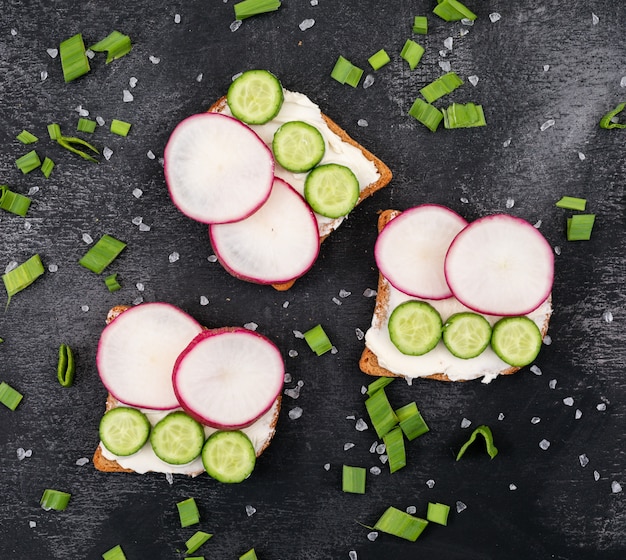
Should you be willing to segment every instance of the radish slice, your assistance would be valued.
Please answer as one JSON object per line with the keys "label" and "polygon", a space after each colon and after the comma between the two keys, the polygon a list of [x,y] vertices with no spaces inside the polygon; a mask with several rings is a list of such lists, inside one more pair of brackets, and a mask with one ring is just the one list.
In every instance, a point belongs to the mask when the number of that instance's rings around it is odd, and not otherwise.
{"label": "radish slice", "polygon": [[389,222],[380,233],[375,244],[375,257],[378,268],[385,278],[397,289],[413,297],[436,300],[451,297],[452,293],[445,279],[444,268],[445,256],[451,242],[460,231],[467,226],[467,221],[453,211],[445,207],[432,204],[425,204],[406,210]]}
{"label": "radish slice", "polygon": [[126,310],[105,327],[99,341],[96,358],[99,375],[105,387],[116,399],[128,405],[143,408],[168,410],[179,406],[172,384],[173,367],[179,354],[202,329],[201,325],[183,311],[171,305],[163,303],[146,303]]}
{"label": "radish slice", "polygon": [[270,341],[258,333],[242,328],[223,328],[201,332],[180,355],[175,365],[173,378],[174,388],[180,404],[187,413],[202,423],[220,429],[238,429],[248,426],[270,409],[282,388],[284,377],[284,363],[277,347]]}
{"label": "radish slice", "polygon": [[188,217],[204,223],[223,223],[237,221],[250,215],[263,204],[270,194],[274,172],[274,160],[270,150],[252,129],[234,118],[218,113],[204,113],[191,116],[179,123],[171,135],[165,148],[164,161],[165,176],[171,198],[176,206]]}
{"label": "radish slice", "polygon": [[225,269],[238,278],[262,284],[276,284],[286,282],[301,276],[312,266],[318,256],[320,243],[317,224],[314,213],[299,194],[283,180],[276,178],[269,198],[263,206],[248,218],[231,224],[214,224],[209,227],[210,240],[216,255]]}
{"label": "radish slice", "polygon": [[524,315],[533,311],[545,301],[551,292],[554,272],[554,259],[551,247],[539,231],[525,220],[503,214],[498,214],[479,219],[467,226],[452,242],[445,260],[445,272],[448,283],[455,297],[463,304],[479,313],[502,316]]}

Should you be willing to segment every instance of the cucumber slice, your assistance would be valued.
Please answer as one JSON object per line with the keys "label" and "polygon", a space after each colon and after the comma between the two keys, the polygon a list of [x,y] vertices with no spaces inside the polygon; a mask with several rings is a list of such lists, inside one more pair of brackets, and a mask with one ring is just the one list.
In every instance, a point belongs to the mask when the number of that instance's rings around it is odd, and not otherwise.
{"label": "cucumber slice", "polygon": [[283,89],[279,80],[272,74],[265,70],[251,70],[244,72],[231,83],[227,93],[227,103],[234,117],[247,124],[263,124],[274,118],[280,110],[284,99]]}
{"label": "cucumber slice", "polygon": [[168,464],[179,465],[187,464],[200,455],[205,439],[204,429],[201,424],[182,411],[175,411],[167,415],[155,425],[150,436],[150,441],[153,450],[157,457]]}
{"label": "cucumber slice", "polygon": [[389,318],[388,325],[389,335],[392,342],[402,354],[415,356],[422,355],[433,349],[441,339],[442,331],[442,319],[437,310],[431,305],[423,301],[411,300],[401,304],[394,309]]}
{"label": "cucumber slice", "polygon": [[521,367],[528,365],[535,359],[540,350],[542,342],[541,332],[534,321],[524,316],[517,317],[507,317],[499,320],[494,326],[492,332],[491,344],[494,351],[503,361],[512,366]]}
{"label": "cucumber slice", "polygon": [[297,173],[307,172],[320,162],[325,152],[325,143],[322,135],[317,128],[302,121],[289,121],[280,126],[273,136],[272,149],[276,161],[286,170]]}
{"label": "cucumber slice", "polygon": [[357,202],[360,194],[360,189],[358,180],[354,174],[349,168],[342,165],[330,163],[318,166],[310,172],[305,181],[304,194],[306,200],[314,211],[323,216],[331,218],[338,218],[346,215],[353,209]]}
{"label": "cucumber slice", "polygon": [[472,358],[481,354],[488,346],[490,342],[492,330],[490,324],[485,317],[479,314],[470,312],[462,312],[451,315],[443,326],[442,333],[444,344],[453,355],[459,358],[466,359]]}
{"label": "cucumber slice", "polygon": [[247,435],[240,431],[215,431],[207,440],[202,450],[202,459],[205,470],[212,478],[224,483],[236,483],[241,482],[251,474],[255,466],[256,456],[254,447]]}
{"label": "cucumber slice", "polygon": [[119,456],[128,456],[133,454],[140,450],[149,438],[151,426],[147,416],[138,409],[127,407],[118,407],[110,410],[104,414],[100,422],[99,429],[99,436],[104,446],[112,453]]}

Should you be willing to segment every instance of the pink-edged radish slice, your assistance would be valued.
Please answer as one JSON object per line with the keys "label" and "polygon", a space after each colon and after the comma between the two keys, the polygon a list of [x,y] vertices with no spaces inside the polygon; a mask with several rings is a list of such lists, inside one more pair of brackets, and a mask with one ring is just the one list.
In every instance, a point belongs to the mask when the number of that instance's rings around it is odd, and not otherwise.
{"label": "pink-edged radish slice", "polygon": [[261,284],[277,284],[289,281],[302,276],[313,264],[318,256],[320,243],[317,222],[313,212],[299,193],[281,179],[275,178],[270,196],[262,207],[246,219],[231,224],[214,224],[209,227],[209,233],[212,246],[222,266],[235,277]]}
{"label": "pink-edged radish slice", "polygon": [[466,306],[480,313],[501,316],[525,315],[539,307],[548,297],[552,289],[554,270],[554,259],[551,246],[539,231],[525,220],[505,214],[496,214],[476,220],[459,233],[450,246],[445,261],[445,271],[447,282],[455,297]]}
{"label": "pink-edged radish slice", "polygon": [[173,377],[174,389],[180,404],[187,413],[203,424],[219,429],[239,429],[249,426],[272,407],[283,386],[284,376],[284,363],[278,348],[264,336],[244,328],[228,327],[219,329],[207,330],[198,335],[181,354],[176,362]]}
{"label": "pink-edged radish slice", "polygon": [[188,217],[204,223],[225,223],[240,220],[250,215],[264,203],[270,194],[274,172],[274,160],[270,150],[261,139],[250,127],[231,117],[218,113],[203,113],[188,117],[176,126],[169,139],[164,152],[164,164],[165,176],[171,198],[176,206]]}
{"label": "pink-edged radish slice", "polygon": [[436,300],[451,297],[452,293],[446,281],[444,271],[444,260],[450,244],[457,234],[467,226],[467,222],[455,212],[445,207],[433,204],[424,204],[404,211],[388,223],[378,236],[375,246],[375,260],[382,275],[397,289],[413,297]]}
{"label": "pink-edged radish slice", "polygon": [[174,392],[172,377],[174,365],[179,355],[202,330],[202,326],[186,313],[172,305],[164,303],[145,303],[125,310],[104,328],[99,341],[96,357],[97,369],[103,384],[113,397],[125,404],[142,408],[166,410],[180,406]]}

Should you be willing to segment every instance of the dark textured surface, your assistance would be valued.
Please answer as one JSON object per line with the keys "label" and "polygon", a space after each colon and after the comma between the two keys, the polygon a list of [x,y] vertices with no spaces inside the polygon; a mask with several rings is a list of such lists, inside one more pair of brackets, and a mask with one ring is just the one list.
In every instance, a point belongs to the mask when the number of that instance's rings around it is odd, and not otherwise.
{"label": "dark textured surface", "polygon": [[[232,1],[3,1],[0,19],[0,182],[23,194],[38,186],[28,217],[0,216],[0,268],[39,252],[45,264],[59,266],[16,297],[0,316],[0,377],[26,395],[15,413],[0,406],[0,558],[95,558],[120,543],[129,559],[182,559],[183,544],[195,528],[180,529],[175,503],[193,495],[203,516],[199,528],[215,535],[200,551],[208,558],[230,560],[254,546],[260,559],[346,559],[353,549],[361,560],[392,558],[465,559],[618,559],[626,554],[626,506],[623,493],[612,493],[611,482],[626,484],[626,385],[624,200],[626,131],[603,131],[596,126],[602,114],[624,99],[626,4],[614,1],[467,1],[480,17],[472,28],[430,17],[431,33],[416,38],[428,51],[414,72],[397,55],[410,32],[413,15],[430,13],[435,1],[354,2],[286,0],[279,12],[251,19],[231,33]],[[356,366],[363,346],[354,330],[368,328],[374,301],[360,295],[378,279],[372,254],[378,209],[404,208],[424,202],[445,203],[468,219],[503,210],[536,223],[552,245],[561,249],[557,257],[551,340],[537,360],[542,376],[525,371],[489,384],[394,383],[388,393],[397,406],[415,399],[432,431],[408,446],[408,467],[392,475],[369,450],[375,435],[372,429],[359,433],[348,416],[366,417],[361,388],[370,381]],[[277,73],[286,88],[307,93],[327,114],[392,168],[392,185],[361,205],[324,245],[314,269],[287,293],[239,282],[212,263],[205,227],[182,216],[169,201],[159,161],[145,156],[150,149],[160,158],[172,127],[187,115],[204,110],[226,91],[232,75],[255,66]],[[221,486],[205,476],[193,480],[178,476],[170,486],[163,475],[106,475],[74,462],[93,453],[106,393],[99,381],[93,358],[108,308],[139,298],[177,304],[207,326],[240,325],[252,321],[281,347],[294,382],[305,382],[297,402],[286,396],[274,442],[259,461],[253,476],[241,485]],[[443,59],[463,78],[478,75],[478,85],[464,84],[449,100],[483,103],[488,127],[431,134],[406,114],[420,87],[439,76]],[[135,46],[129,55],[108,65],[98,55],[88,76],[65,85],[59,63],[45,52],[78,31],[92,44],[115,28],[130,35]],[[47,139],[46,124],[57,121],[68,132],[76,126],[78,104],[109,122],[114,117],[134,123],[128,138],[113,137],[104,126],[92,135],[93,143],[113,149],[112,158],[94,166],[60,150]],[[389,505],[425,514],[427,501],[467,504],[463,513],[452,512],[448,527],[429,526],[416,544],[381,535],[370,543],[367,529]],[[124,289],[109,295],[100,278],[75,264],[86,250],[83,232],[96,239],[107,232],[129,243],[110,271],[117,272]],[[369,89],[340,86],[328,76],[339,53],[365,69],[367,56],[384,47],[393,57]],[[591,242],[568,243],[563,235],[567,212],[553,206],[562,195],[583,196],[598,217]],[[463,418],[492,426],[500,453],[493,461],[475,451],[456,464],[453,456],[469,434],[459,426]],[[49,181],[37,171],[22,177],[13,161],[28,150],[13,139],[24,127],[42,138],[35,148],[58,163]],[[382,466],[381,475],[369,475],[365,496],[341,493],[341,465]],[[316,358],[292,332],[323,323],[339,352]],[[56,351],[63,341],[76,350],[78,370],[75,386],[66,390],[56,383]],[[73,495],[66,512],[45,512],[37,505],[44,488],[64,489]],[[131,104],[121,100],[132,76],[138,79]],[[445,37],[454,36],[453,48],[444,59],[439,54]],[[342,288],[353,293],[338,307],[332,300]],[[140,215],[151,230],[142,232],[131,220]],[[302,33],[297,24],[314,17],[314,27]],[[287,413],[299,405],[303,417],[292,421]],[[32,450],[32,456],[19,461],[18,447]],[[542,132],[539,126],[550,118],[556,125]],[[538,447],[544,437],[552,443],[546,452]],[[494,11],[503,17],[493,24],[487,16]],[[181,259],[171,264],[167,257],[176,250]],[[611,310],[612,324],[602,317]]]}

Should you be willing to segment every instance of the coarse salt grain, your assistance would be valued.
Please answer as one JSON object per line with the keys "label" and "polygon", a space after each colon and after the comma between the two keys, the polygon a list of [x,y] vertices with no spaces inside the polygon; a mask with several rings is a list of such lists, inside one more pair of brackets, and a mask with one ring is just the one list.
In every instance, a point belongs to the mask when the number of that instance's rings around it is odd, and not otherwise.
{"label": "coarse salt grain", "polygon": [[603,320],[607,323],[612,323],[613,319],[613,315],[611,311],[608,310],[604,312],[602,316]]}
{"label": "coarse salt grain", "polygon": [[515,202],[513,198],[508,198],[506,201],[505,205],[507,209],[513,208],[513,207],[515,204]]}
{"label": "coarse salt grain", "polygon": [[587,466],[589,462],[589,459],[586,454],[583,454],[579,455],[579,461],[582,468],[583,466],[583,468]]}
{"label": "coarse salt grain", "polygon": [[512,139],[513,138],[507,138],[503,143],[503,147],[505,147],[505,148],[510,146]]}
{"label": "coarse salt grain", "polygon": [[35,194],[39,191],[39,187],[35,186],[33,187],[31,187],[28,192],[28,195],[31,196]]}
{"label": "coarse salt grain", "polygon": [[449,50],[452,50],[453,46],[453,37],[450,36],[445,39],[443,43],[445,48]]}
{"label": "coarse salt grain", "polygon": [[339,292],[339,297],[344,298],[346,298],[350,296],[351,294],[351,292],[347,290],[343,289],[342,288]]}
{"label": "coarse salt grain", "polygon": [[457,501],[456,503],[456,507],[457,513],[460,513],[466,509],[467,509],[467,505],[461,501]]}
{"label": "coarse salt grain", "polygon": [[541,421],[540,417],[535,416],[531,418],[531,423],[533,424],[537,424]]}
{"label": "coarse salt grain", "polygon": [[489,14],[489,18],[492,23],[494,23],[500,20],[501,19],[501,15],[500,14],[496,12],[493,12]]}
{"label": "coarse salt grain", "polygon": [[381,454],[385,453],[386,449],[386,445],[383,443],[381,443],[376,446],[376,453]]}
{"label": "coarse salt grain", "polygon": [[283,301],[282,307],[286,309],[289,305],[289,301],[285,301],[284,303]]}
{"label": "coarse salt grain", "polygon": [[509,490],[513,491],[517,490],[517,486],[515,484],[511,483],[510,485],[509,483]]}
{"label": "coarse salt grain", "polygon": [[476,75],[472,75],[468,77],[468,81],[474,86],[476,86],[477,85],[479,81],[479,77]]}
{"label": "coarse salt grain", "polygon": [[474,24],[474,20],[467,18],[462,18],[461,20],[461,24],[467,26],[473,26]]}
{"label": "coarse salt grain", "polygon": [[255,514],[257,510],[252,506],[250,505],[246,505],[245,508],[246,513],[248,517],[249,517]]}
{"label": "coarse salt grain", "polygon": [[445,72],[450,72],[451,70],[451,63],[448,61],[438,61],[438,64],[441,69]]}
{"label": "coarse salt grain", "polygon": [[408,506],[405,511],[406,511],[407,514],[414,515],[417,511],[417,510],[416,506],[410,505],[412,506]]}
{"label": "coarse salt grain", "polygon": [[244,323],[244,328],[248,330],[255,331],[257,330],[258,326],[258,324],[254,322],[249,322],[245,324]]}
{"label": "coarse salt grain", "polygon": [[371,288],[366,288],[363,293],[363,296],[369,298],[376,296],[377,294],[376,290],[370,289]]}
{"label": "coarse salt grain", "polygon": [[543,341],[543,344],[548,346],[552,343],[552,339],[551,336],[546,334],[543,338],[542,343]]}
{"label": "coarse salt grain", "polygon": [[136,306],[139,305],[144,302],[144,298],[141,296],[139,296],[132,301],[132,305]]}
{"label": "coarse salt grain", "polygon": [[461,428],[468,428],[472,423],[469,419],[465,418],[463,418],[460,424]]}
{"label": "coarse salt grain", "polygon": [[378,442],[376,441],[374,441],[371,445],[369,449],[370,454],[371,453],[375,453],[376,451],[377,445],[378,447]]}
{"label": "coarse salt grain", "polygon": [[149,58],[150,62],[155,65],[160,63],[160,58],[151,55]]}
{"label": "coarse salt grain", "polygon": [[132,195],[136,198],[138,199],[143,195],[143,191],[141,190],[142,189],[136,188],[132,191]]}
{"label": "coarse salt grain", "polygon": [[214,263],[218,261],[218,257],[216,255],[212,254],[208,256],[207,259],[209,262]]}
{"label": "coarse salt grain", "polygon": [[559,246],[554,246],[554,251],[556,255],[560,255],[561,253],[561,247]]}
{"label": "coarse salt grain", "polygon": [[82,457],[78,459],[77,459],[75,463],[78,466],[83,466],[89,463],[89,459],[86,457]]}
{"label": "coarse salt grain", "polygon": [[50,264],[48,267],[49,272],[53,273],[58,271],[58,265],[54,264]]}
{"label": "coarse salt grain", "polygon": [[388,460],[388,455],[384,454],[379,456],[379,459],[382,464],[386,464]]}
{"label": "coarse salt grain", "polygon": [[148,158],[154,160],[156,157],[152,150],[148,150],[147,154],[146,154]]}
{"label": "coarse salt grain", "polygon": [[545,64],[544,66],[543,64],[543,71],[546,72],[550,69],[550,65],[549,64]]}
{"label": "coarse salt grain", "polygon": [[137,226],[141,224],[143,221],[143,217],[139,216],[135,216],[131,221],[132,224]]}
{"label": "coarse salt grain", "polygon": [[378,536],[379,533],[376,531],[372,531],[367,534],[367,536],[368,540],[372,541],[372,542],[376,540]]}
{"label": "coarse salt grain", "polygon": [[129,80],[129,85],[131,88],[135,88],[138,82],[138,79],[135,77],[131,77]]}
{"label": "coarse salt grain", "polygon": [[353,550],[349,551],[349,560],[357,560],[357,552]]}
{"label": "coarse salt grain", "polygon": [[174,480],[173,475],[173,474],[169,472],[165,474],[166,481],[167,481],[169,485],[173,485]]}
{"label": "coarse salt grain", "polygon": [[364,336],[365,336],[363,331],[359,328],[356,328],[355,331],[356,338],[359,340],[363,340]]}
{"label": "coarse salt grain", "polygon": [[104,157],[107,161],[110,160],[110,159],[113,154],[113,150],[108,147],[105,146],[103,149],[102,153]]}
{"label": "coarse salt grain", "polygon": [[623,76],[620,81],[620,87],[622,87],[626,88],[626,76]]}
{"label": "coarse salt grain", "polygon": [[360,119],[357,121],[357,125],[360,127],[367,127],[369,123],[368,122],[366,119]]}
{"label": "coarse salt grain", "polygon": [[18,266],[18,262],[16,261],[10,261],[7,265],[5,269],[5,273],[7,273],[17,268]]}
{"label": "coarse salt grain", "polygon": [[310,5],[313,6],[317,6],[318,4],[318,0],[310,0]]}
{"label": "coarse salt grain", "polygon": [[498,415],[497,419],[500,421],[504,420],[505,417],[504,413],[500,412]]}
{"label": "coarse salt grain", "polygon": [[464,197],[461,197],[460,200],[460,202],[464,204],[468,204],[469,202],[468,198]]}
{"label": "coarse salt grain", "polygon": [[203,79],[203,73],[199,73],[195,78],[196,82],[200,83]]}
{"label": "coarse salt grain", "polygon": [[308,18],[304,20],[299,24],[299,28],[301,31],[305,31],[311,28],[315,25],[315,20],[312,18]]}
{"label": "coarse salt grain", "polygon": [[174,22],[175,24],[179,24],[181,21],[181,17],[178,13],[174,15]]}
{"label": "coarse salt grain", "polygon": [[469,30],[467,29],[461,29],[459,32],[459,36],[462,37],[468,34],[469,32]]}
{"label": "coarse salt grain", "polygon": [[555,125],[555,120],[553,119],[549,119],[540,125],[540,131],[544,131],[551,127]]}
{"label": "coarse salt grain", "polygon": [[240,20],[234,20],[230,25],[229,27],[231,32],[235,32],[236,31],[241,27],[242,23],[242,21]]}
{"label": "coarse salt grain", "polygon": [[553,379],[549,381],[549,385],[548,383],[550,389],[555,389],[557,384],[557,380],[555,379]]}
{"label": "coarse salt grain", "polygon": [[292,358],[294,358],[298,356],[298,351],[293,349],[292,349],[288,351],[288,356]]}
{"label": "coarse salt grain", "polygon": [[381,474],[382,471],[380,467],[376,466],[372,466],[370,469],[370,473],[374,475],[378,475]]}
{"label": "coarse salt grain", "polygon": [[138,282],[136,284],[136,289],[141,292],[143,292],[145,289],[144,283]]}
{"label": "coarse salt grain", "polygon": [[288,415],[290,419],[294,420],[298,419],[302,416],[303,412],[302,408],[297,406],[290,410],[289,411]]}
{"label": "coarse salt grain", "polygon": [[125,89],[123,91],[123,102],[131,102],[134,100],[134,96],[133,95],[129,90]]}
{"label": "coarse salt grain", "polygon": [[604,403],[599,403],[596,407],[597,410],[600,411],[605,411],[606,409],[606,404]]}
{"label": "coarse salt grain", "polygon": [[562,402],[567,406],[573,406],[574,402],[574,399],[571,397],[565,397]]}
{"label": "coarse salt grain", "polygon": [[82,237],[82,241],[87,244],[89,244],[93,243],[93,239],[90,234],[86,233],[83,233]]}
{"label": "coarse salt grain", "polygon": [[592,13],[592,23],[593,25],[597,25],[599,22],[599,17],[594,13]]}
{"label": "coarse salt grain", "polygon": [[337,354],[338,350],[334,345],[331,348],[330,352],[332,355]]}
{"label": "coarse salt grain", "polygon": [[34,521],[29,521],[29,527],[31,528],[35,528],[37,525],[38,524]]}
{"label": "coarse salt grain", "polygon": [[363,84],[363,88],[366,89],[370,87],[374,84],[375,80],[374,76],[371,74],[367,74],[364,80]]}
{"label": "coarse salt grain", "polygon": [[542,450],[546,450],[550,447],[550,443],[548,440],[544,439],[543,439],[539,442],[539,446]]}
{"label": "coarse salt grain", "polygon": [[138,231],[144,232],[152,230],[150,229],[152,228],[148,225],[144,223],[140,223],[138,229],[140,230]]}
{"label": "coarse salt grain", "polygon": [[89,306],[87,305],[83,305],[82,304],[81,309],[84,312],[88,312],[89,310]]}
{"label": "coarse salt grain", "polygon": [[359,418],[356,423],[354,428],[358,431],[364,431],[368,429],[368,424],[361,418]]}
{"label": "coarse salt grain", "polygon": [[611,485],[611,489],[612,493],[618,493],[622,492],[622,487],[620,483],[616,481],[612,481]]}
{"label": "coarse salt grain", "polygon": [[209,304],[209,300],[206,296],[202,295],[200,298],[199,302],[201,306],[205,306]]}
{"label": "coarse salt grain", "polygon": [[575,414],[575,419],[577,420],[581,418],[583,414],[581,410],[580,409],[576,409]]}
{"label": "coarse salt grain", "polygon": [[293,330],[292,332],[295,338],[300,339],[304,339],[304,335],[301,331],[297,330]]}
{"label": "coarse salt grain", "polygon": [[85,52],[85,54],[89,59],[93,59],[95,57],[95,53],[93,50],[89,49],[88,48]]}
{"label": "coarse salt grain", "polygon": [[579,151],[578,153],[578,157],[580,161],[584,161],[586,158],[585,154]]}
{"label": "coarse salt grain", "polygon": [[178,252],[174,251],[168,255],[168,259],[170,263],[173,263],[179,260],[180,256],[180,255]]}
{"label": "coarse salt grain", "polygon": [[299,398],[302,385],[298,384],[296,387],[292,388],[288,388],[284,390],[284,394],[293,399],[295,399]]}
{"label": "coarse salt grain", "polygon": [[287,372],[285,372],[284,377],[284,381],[285,383],[289,383],[292,381],[292,377],[291,373]]}
{"label": "coarse salt grain", "polygon": [[53,59],[57,57],[58,53],[58,49],[54,48],[50,48],[46,49],[47,54]]}
{"label": "coarse salt grain", "polygon": [[99,126],[103,126],[105,124],[105,120],[101,116],[97,116],[96,119],[96,121]]}
{"label": "coarse salt grain", "polygon": [[600,479],[600,473],[596,470],[594,470],[593,475],[596,482]]}
{"label": "coarse salt grain", "polygon": [[343,447],[344,451],[350,450],[351,449],[355,447],[355,444],[351,442],[346,442]]}
{"label": "coarse salt grain", "polygon": [[16,36],[18,32],[17,31],[15,28],[12,28],[10,31],[10,32],[12,36]]}
{"label": "coarse salt grain", "polygon": [[329,463],[325,463],[327,464],[324,464],[323,468],[327,471],[329,471],[331,467],[331,464]]}
{"label": "coarse salt grain", "polygon": [[339,306],[343,304],[342,303],[337,297],[333,297],[332,300],[332,302]]}
{"label": "coarse salt grain", "polygon": [[426,481],[426,486],[431,489],[435,486],[435,481],[432,479],[430,479]]}
{"label": "coarse salt grain", "polygon": [[48,72],[44,70],[40,72],[40,78],[42,82],[46,80],[48,76]]}
{"label": "coarse salt grain", "polygon": [[366,394],[367,392],[367,387],[366,387],[362,385],[360,391],[362,395]]}
{"label": "coarse salt grain", "polygon": [[24,450],[26,449],[19,447],[16,451],[17,457],[19,461],[21,461],[26,458],[28,458],[32,456],[32,450],[28,449],[29,450]]}

